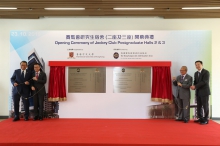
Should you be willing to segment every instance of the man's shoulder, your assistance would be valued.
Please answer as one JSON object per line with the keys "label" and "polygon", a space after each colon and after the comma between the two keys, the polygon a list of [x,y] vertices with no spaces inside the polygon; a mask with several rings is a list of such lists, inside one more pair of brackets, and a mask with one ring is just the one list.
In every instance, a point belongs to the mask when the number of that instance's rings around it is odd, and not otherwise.
{"label": "man's shoulder", "polygon": [[203,72],[210,72],[208,70],[204,69],[203,68]]}
{"label": "man's shoulder", "polygon": [[185,75],[187,76],[186,77],[191,78],[193,77],[188,74]]}
{"label": "man's shoulder", "polygon": [[177,78],[182,76],[180,75],[178,75]]}
{"label": "man's shoulder", "polygon": [[16,69],[15,72],[21,71],[21,69]]}
{"label": "man's shoulder", "polygon": [[40,74],[45,75],[47,74],[43,71],[40,71]]}

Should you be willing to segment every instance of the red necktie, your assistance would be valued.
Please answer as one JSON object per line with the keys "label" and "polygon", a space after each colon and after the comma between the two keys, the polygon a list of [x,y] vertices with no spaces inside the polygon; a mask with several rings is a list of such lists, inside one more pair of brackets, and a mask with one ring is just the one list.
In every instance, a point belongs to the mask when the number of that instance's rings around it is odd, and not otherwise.
{"label": "red necktie", "polygon": [[36,72],[36,77],[38,80],[39,75],[38,77],[38,72]]}

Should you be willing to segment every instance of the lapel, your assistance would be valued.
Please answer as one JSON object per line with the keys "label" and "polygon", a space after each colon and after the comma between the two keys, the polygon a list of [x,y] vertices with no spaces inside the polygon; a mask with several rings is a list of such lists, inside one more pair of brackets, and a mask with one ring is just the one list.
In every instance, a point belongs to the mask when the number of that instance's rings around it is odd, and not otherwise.
{"label": "lapel", "polygon": [[41,70],[39,74],[38,77],[39,79],[41,76],[42,72]]}
{"label": "lapel", "polygon": [[[199,81],[199,77],[198,76],[199,72],[197,70],[196,75],[195,77],[197,82]],[[201,74],[200,75],[201,77]]]}
{"label": "lapel", "polygon": [[[203,68],[199,76],[198,81],[200,81],[202,77],[204,70]],[[198,73],[197,72],[197,74],[198,74]]]}
{"label": "lapel", "polygon": [[187,79],[188,77],[188,74],[186,74],[183,80],[184,83]]}
{"label": "lapel", "polygon": [[188,81],[188,74],[186,74],[184,80],[184,82],[187,78]]}
{"label": "lapel", "polygon": [[[42,74],[42,71],[40,71],[39,75],[38,73],[38,78],[40,78]],[[35,77],[36,76],[36,72],[34,70],[33,76]]]}
{"label": "lapel", "polygon": [[19,69],[19,76],[21,76],[21,71],[23,70]]}
{"label": "lapel", "polygon": [[177,82],[181,82],[181,80],[182,76],[180,74],[177,80],[179,81]]}
{"label": "lapel", "polygon": [[[19,75],[23,81],[24,79],[25,81],[26,73],[22,78],[22,69],[20,69],[19,71]],[[26,72],[27,74],[27,71]]]}

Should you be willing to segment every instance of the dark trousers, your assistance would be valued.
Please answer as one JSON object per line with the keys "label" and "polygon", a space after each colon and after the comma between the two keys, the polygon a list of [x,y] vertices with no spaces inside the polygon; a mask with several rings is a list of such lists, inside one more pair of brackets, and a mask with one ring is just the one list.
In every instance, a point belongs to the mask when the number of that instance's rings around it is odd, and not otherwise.
{"label": "dark trousers", "polygon": [[178,112],[178,102],[177,98],[173,96],[174,102],[175,113],[175,117],[179,117]]}
{"label": "dark trousers", "polygon": [[[197,110],[198,118],[201,119],[208,120],[209,116],[209,96],[197,96]],[[204,112],[204,116],[203,118],[202,110],[202,108]]]}
{"label": "dark trousers", "polygon": [[34,104],[34,115],[38,117],[39,117],[39,116],[43,118],[43,107],[44,99],[44,95],[40,94],[36,94],[33,98]]}
{"label": "dark trousers", "polygon": [[[26,95],[20,94],[22,95],[22,101],[24,106],[25,114],[24,113],[25,118],[28,118],[29,116],[29,98],[28,97],[30,96]],[[15,94],[13,95],[14,107],[15,117],[19,117],[19,106],[20,98],[21,96],[19,94]],[[28,99],[25,99],[26,98]]]}
{"label": "dark trousers", "polygon": [[178,102],[178,111],[179,119],[188,120],[190,119],[190,98],[180,99],[179,97],[177,98]]}

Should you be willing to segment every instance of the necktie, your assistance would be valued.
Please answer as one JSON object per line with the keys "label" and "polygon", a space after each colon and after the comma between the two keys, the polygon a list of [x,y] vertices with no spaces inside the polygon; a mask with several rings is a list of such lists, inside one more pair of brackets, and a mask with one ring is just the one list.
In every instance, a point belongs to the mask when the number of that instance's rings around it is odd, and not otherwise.
{"label": "necktie", "polygon": [[22,71],[21,77],[24,79],[24,71]]}
{"label": "necktie", "polygon": [[38,80],[39,75],[38,77],[38,72],[36,72],[36,77]]}
{"label": "necktie", "polygon": [[183,82],[184,78],[184,76],[181,76],[181,82]]}
{"label": "necktie", "polygon": [[198,73],[198,77],[199,77],[201,73],[199,71]]}

